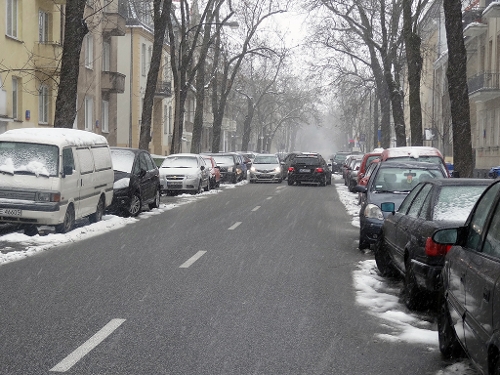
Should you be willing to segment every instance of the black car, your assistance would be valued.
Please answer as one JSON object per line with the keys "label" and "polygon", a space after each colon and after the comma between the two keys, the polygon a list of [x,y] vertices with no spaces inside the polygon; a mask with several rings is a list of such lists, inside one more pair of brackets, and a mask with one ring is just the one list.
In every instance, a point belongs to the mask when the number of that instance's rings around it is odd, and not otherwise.
{"label": "black car", "polygon": [[388,212],[382,212],[380,206],[382,202],[393,202],[395,211],[407,195],[418,183],[420,179],[447,178],[446,174],[438,164],[423,162],[409,162],[386,161],[376,163],[375,168],[371,174],[366,186],[358,185],[354,188],[355,192],[361,193],[360,200],[360,229],[359,248],[360,250],[368,248],[377,242],[379,238],[384,220],[388,216]]}
{"label": "black car", "polygon": [[384,275],[398,274],[404,277],[404,300],[408,308],[412,309],[428,306],[435,298],[440,286],[440,275],[444,261],[445,251],[430,240],[432,235],[437,229],[463,225],[478,198],[492,181],[487,179],[446,178],[448,179],[434,179],[419,183],[405,198],[396,212],[394,202],[386,202],[381,204],[382,211],[389,213],[384,221],[381,234],[375,250],[375,258],[380,272]]}
{"label": "black car", "polygon": [[346,159],[349,155],[360,154],[362,153],[355,151],[338,151],[334,156],[332,160],[332,165],[331,167],[332,173],[337,174],[342,173],[342,168]]}
{"label": "black car", "polygon": [[484,192],[476,203],[464,226],[437,230],[432,236],[432,240],[439,245],[452,247],[446,255],[442,275],[442,290],[440,295],[438,315],[438,327],[439,347],[443,356],[447,358],[461,356],[465,352],[482,374],[500,374],[500,342],[499,338],[500,324],[500,181],[495,181]]}
{"label": "black car", "polygon": [[112,203],[108,208],[108,212],[119,214],[126,216],[137,216],[141,212],[143,205],[148,205],[149,209],[158,208],[160,204],[160,184],[159,171],[154,161],[149,152],[140,149],[111,147],[111,152],[114,174],[114,184],[113,188],[114,192]]}
{"label": "black car", "polygon": [[295,156],[288,169],[287,179],[288,181],[288,185],[307,183],[317,184],[323,186],[330,185],[332,173],[327,163],[319,153],[312,153],[310,154],[302,154]]}
{"label": "black car", "polygon": [[219,153],[215,153],[205,154],[212,156],[215,160],[219,168],[221,176],[221,182],[237,183],[245,179],[247,174],[246,165],[243,164],[243,158],[240,154],[231,152]]}

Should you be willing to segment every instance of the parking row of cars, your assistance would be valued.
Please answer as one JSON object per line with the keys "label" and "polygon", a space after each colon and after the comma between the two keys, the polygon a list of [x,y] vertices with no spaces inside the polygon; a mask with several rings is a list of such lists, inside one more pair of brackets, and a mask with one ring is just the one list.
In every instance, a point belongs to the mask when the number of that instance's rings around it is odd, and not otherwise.
{"label": "parking row of cars", "polygon": [[[383,151],[378,159],[367,167],[365,175],[368,179],[364,185],[358,184],[353,190],[361,196],[359,249],[372,247],[377,266],[382,276],[403,278],[403,300],[409,309],[434,309],[437,313],[438,331],[440,351],[445,358],[457,358],[467,355],[482,374],[500,374],[500,182],[487,179],[450,178],[448,170],[443,167],[443,160],[434,156],[417,157],[418,153],[425,150],[417,148],[398,148]],[[382,155],[406,155],[401,158],[389,158]]]}

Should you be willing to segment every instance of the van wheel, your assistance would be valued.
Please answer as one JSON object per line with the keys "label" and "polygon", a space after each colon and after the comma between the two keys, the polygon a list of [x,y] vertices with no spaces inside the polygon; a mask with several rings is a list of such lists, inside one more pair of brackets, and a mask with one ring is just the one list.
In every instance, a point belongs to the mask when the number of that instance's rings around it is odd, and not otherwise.
{"label": "van wheel", "polygon": [[95,223],[101,221],[104,214],[105,206],[103,197],[101,197],[96,208],[96,212],[95,213],[90,215],[89,218],[90,223]]}
{"label": "van wheel", "polygon": [[38,228],[34,225],[29,225],[24,228],[24,234],[28,236],[34,236],[38,234]]}
{"label": "van wheel", "polygon": [[74,226],[75,222],[75,215],[74,208],[72,204],[70,204],[67,209],[65,215],[63,223],[60,224],[55,227],[56,232],[61,233],[66,233],[72,230]]}
{"label": "van wheel", "polygon": [[134,217],[138,216],[142,208],[142,204],[141,199],[138,192],[135,192],[132,197],[128,211],[129,216]]}
{"label": "van wheel", "polygon": [[156,192],[154,202],[150,203],[149,205],[149,209],[151,210],[160,206],[160,188],[158,188]]}

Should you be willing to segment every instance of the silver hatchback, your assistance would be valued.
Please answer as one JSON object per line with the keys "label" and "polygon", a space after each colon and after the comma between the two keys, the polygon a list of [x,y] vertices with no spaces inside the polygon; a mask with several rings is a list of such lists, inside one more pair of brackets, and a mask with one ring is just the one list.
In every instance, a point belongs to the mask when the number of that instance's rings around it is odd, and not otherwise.
{"label": "silver hatchback", "polygon": [[161,188],[162,192],[169,194],[174,194],[184,192],[189,192],[195,194],[210,190],[210,172],[205,163],[204,158],[197,154],[187,153],[181,154],[172,154],[166,157],[159,168]]}
{"label": "silver hatchback", "polygon": [[273,182],[282,183],[282,177],[281,168],[283,168],[282,163],[279,159],[277,155],[273,154],[257,154],[250,169],[250,183],[261,182]]}

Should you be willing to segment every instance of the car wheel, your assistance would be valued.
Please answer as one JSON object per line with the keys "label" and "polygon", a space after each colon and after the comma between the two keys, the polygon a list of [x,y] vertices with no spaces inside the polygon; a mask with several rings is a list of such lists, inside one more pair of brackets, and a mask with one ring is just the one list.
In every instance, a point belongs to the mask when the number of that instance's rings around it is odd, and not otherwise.
{"label": "car wheel", "polygon": [[142,203],[141,198],[138,192],[135,192],[132,197],[129,208],[128,209],[128,215],[132,217],[134,217],[138,216],[142,208]]}
{"label": "car wheel", "polygon": [[38,234],[38,230],[36,226],[34,225],[29,225],[24,228],[24,234],[31,237],[32,236],[34,236]]}
{"label": "car wheel", "polygon": [[377,242],[374,250],[375,260],[378,268],[383,277],[393,277],[397,275],[396,270],[392,264],[392,261],[387,251],[383,237],[384,236],[380,236]]}
{"label": "car wheel", "polygon": [[148,205],[150,210],[155,209],[153,208],[158,208],[160,205],[160,189],[158,188],[155,194],[155,197],[153,202]]}
{"label": "car wheel", "polygon": [[75,220],[75,215],[74,208],[72,204],[70,204],[67,209],[65,215],[63,223],[56,225],[55,230],[56,228],[56,232],[61,233],[66,233],[72,230],[74,226]]}
{"label": "car wheel", "polygon": [[281,178],[277,180],[277,183],[280,184],[282,183],[282,179]]}
{"label": "car wheel", "polygon": [[210,191],[211,186],[210,185],[210,180],[207,180],[206,188],[205,186],[203,189],[203,190],[207,192]]}
{"label": "car wheel", "polygon": [[90,223],[95,223],[101,221],[104,214],[105,206],[104,199],[105,198],[101,197],[96,208],[96,212],[95,213],[90,215],[89,218]]}
{"label": "car wheel", "polygon": [[414,272],[410,260],[408,260],[406,266],[405,276],[404,281],[404,301],[407,307],[411,310],[417,309],[420,304],[422,300],[423,292],[418,286]]}
{"label": "car wheel", "polygon": [[321,180],[321,181],[320,185],[323,186],[323,187],[327,185],[326,178],[326,176],[323,176]]}
{"label": "car wheel", "polygon": [[368,249],[370,248],[370,244],[369,242],[360,240],[359,243],[358,248],[361,250]]}
{"label": "car wheel", "polygon": [[460,358],[464,356],[464,351],[456,335],[455,329],[452,324],[451,318],[443,291],[439,298],[438,315],[437,319],[438,327],[439,348],[442,355],[445,359]]}
{"label": "car wheel", "polygon": [[195,192],[195,194],[201,194],[203,190],[202,185],[201,179],[200,181],[197,189]]}
{"label": "car wheel", "polygon": [[292,179],[288,178],[287,183],[288,181],[288,185],[293,185],[294,183],[294,181]]}

